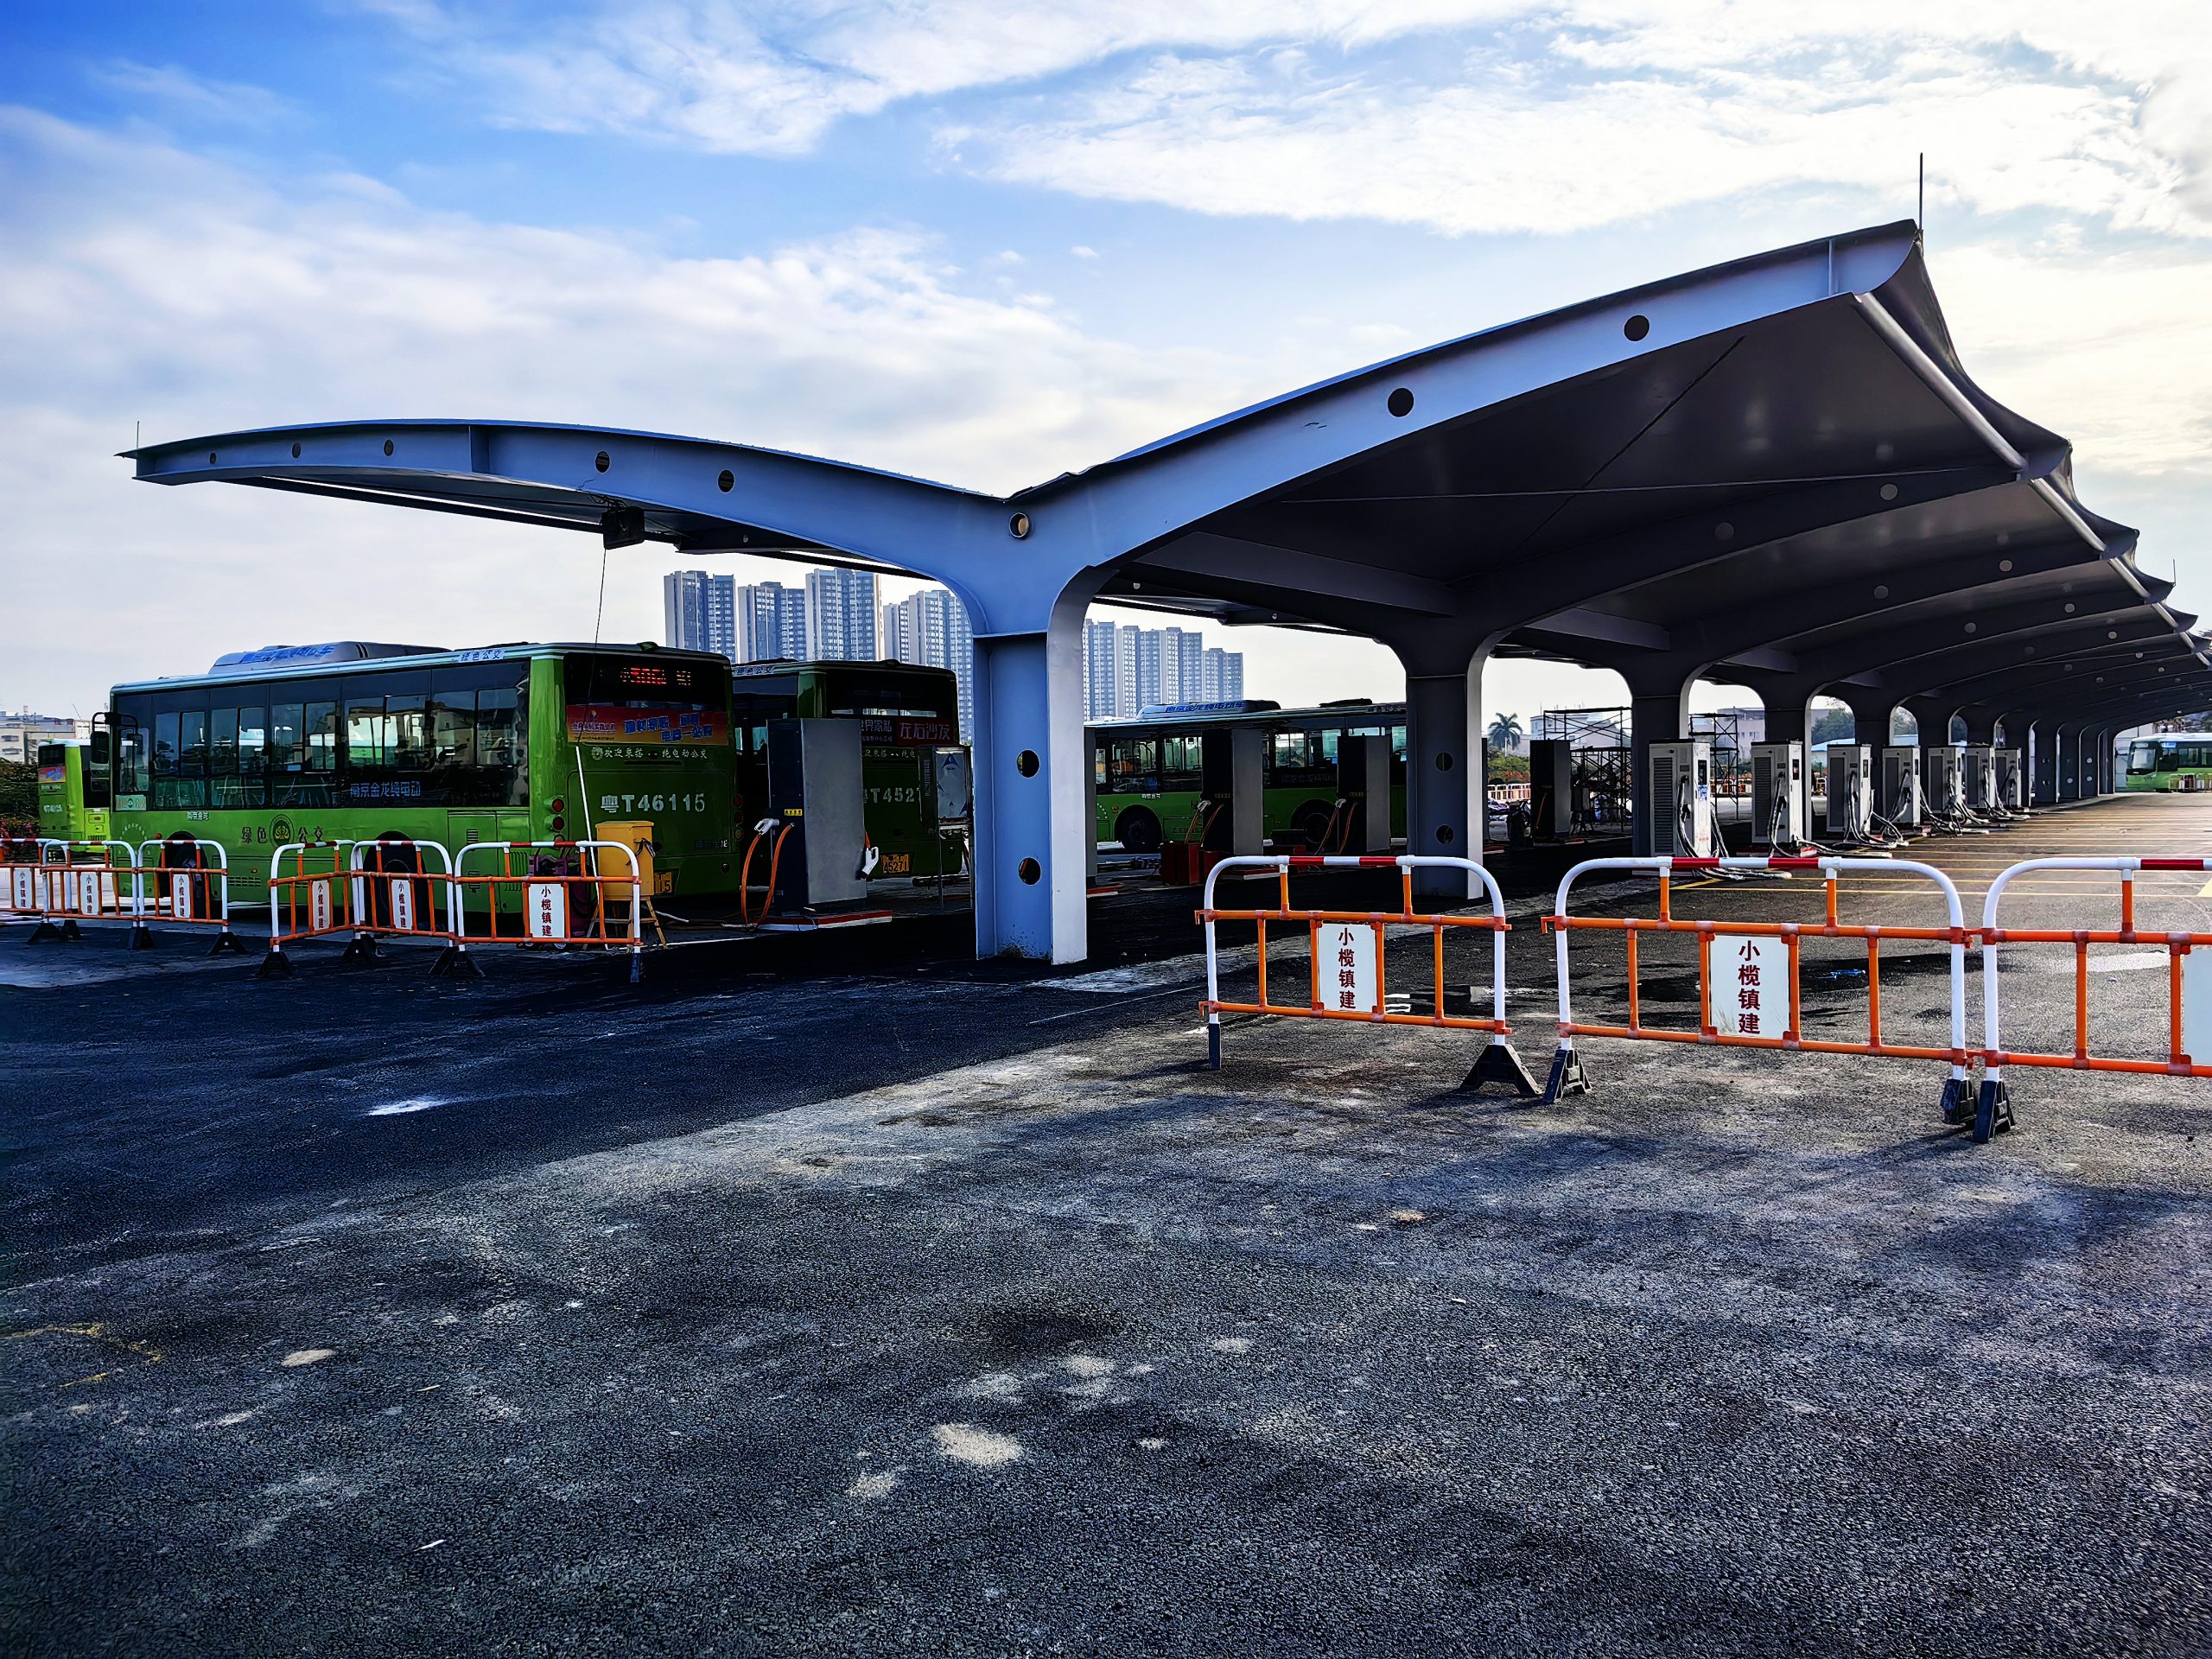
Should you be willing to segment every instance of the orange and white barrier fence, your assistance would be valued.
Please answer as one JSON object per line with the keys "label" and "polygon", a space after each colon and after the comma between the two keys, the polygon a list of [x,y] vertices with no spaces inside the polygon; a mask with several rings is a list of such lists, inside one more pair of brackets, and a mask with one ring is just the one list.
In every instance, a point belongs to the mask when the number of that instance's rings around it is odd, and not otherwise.
{"label": "orange and white barrier fence", "polygon": [[[461,848],[450,879],[459,895],[452,905],[457,957],[464,958],[471,944],[558,945],[629,950],[632,983],[642,978],[642,941],[639,868],[632,849],[620,842],[550,840],[524,842],[474,842]],[[474,875],[467,870],[472,857],[495,854],[499,857],[499,870]],[[622,868],[610,875],[599,868],[608,855],[618,856]],[[524,854],[523,868],[515,868],[517,853]],[[480,894],[480,906],[469,902]]]}
{"label": "orange and white barrier fence", "polygon": [[[1465,1084],[1503,1080],[1532,1097],[1538,1090],[1507,1039],[1504,934],[1510,931],[1501,892],[1490,872],[1471,860],[1452,856],[1310,855],[1230,856],[1207,871],[1198,920],[1204,925],[1206,956],[1206,1012],[1210,1067],[1222,1067],[1221,1014],[1228,1013],[1484,1031],[1491,1034]],[[1395,869],[1401,873],[1401,906],[1395,912],[1297,907],[1290,903],[1290,872],[1324,869]],[[1444,999],[1446,936],[1454,930],[1488,931],[1492,936],[1491,1012],[1488,1017],[1447,1013]],[[1386,935],[1393,929],[1425,929],[1432,934],[1433,996],[1427,1009],[1391,1008],[1386,983]],[[1489,916],[1417,912],[1412,891],[1413,871],[1424,868],[1451,868],[1478,879],[1491,903]],[[1306,927],[1311,954],[1306,999],[1302,1002],[1274,1002],[1269,996],[1268,927],[1270,922]],[[1217,923],[1254,922],[1257,930],[1257,991],[1254,1002],[1226,1001],[1220,994]],[[1241,868],[1272,869],[1277,874],[1276,903],[1268,908],[1219,909],[1216,905],[1217,885],[1224,874]]]}
{"label": "orange and white barrier fence", "polygon": [[210,955],[245,950],[232,931],[226,853],[219,842],[180,834],[140,843],[137,858],[141,916],[182,925],[211,926],[219,931]]}
{"label": "orange and white barrier fence", "polygon": [[474,973],[461,950],[460,897],[452,856],[441,843],[391,836],[352,844],[348,871],[353,938],[346,951],[347,960],[373,959],[378,938],[385,937],[442,941],[444,947],[429,970],[436,976],[456,969]]}
{"label": "orange and white barrier fence", "polygon": [[0,839],[0,921],[41,920],[43,916],[41,870],[48,861],[45,838],[29,836],[10,836]]}
{"label": "orange and white barrier fence", "polygon": [[[2212,860],[2193,857],[2056,856],[2024,861],[2005,869],[1993,880],[1986,899],[1980,936],[1982,949],[1984,1073],[1974,1114],[1974,1138],[1980,1142],[2014,1126],[2013,1110],[2003,1069],[2012,1065],[2212,1077],[2212,932],[2144,931],[2136,925],[2134,882],[2138,873],[2201,872],[2212,868]],[[2166,1053],[2160,1058],[2104,1057],[2091,1053],[2089,1045],[2089,948],[2097,944],[2135,944],[2162,948],[2167,954]],[[2074,950],[2074,1044],[2069,1052],[2006,1050],[2000,1035],[2003,969],[2000,946],[2064,944]],[[1997,925],[2000,900],[2014,880],[2040,871],[2101,871],[2120,875],[2120,917],[2117,930],[2005,929]]]}
{"label": "orange and white barrier fence", "polygon": [[[1951,1068],[1941,1102],[1945,1122],[1963,1122],[1970,1111],[1967,1066],[1974,1057],[1966,1036],[1965,956],[1970,938],[1957,888],[1942,870],[1910,861],[1803,856],[1694,858],[1656,856],[1588,860],[1569,869],[1559,886],[1554,913],[1543,923],[1555,936],[1559,1044],[1544,1096],[1547,1103],[1588,1090],[1575,1040],[1579,1037],[1624,1039],[1946,1061]],[[1818,923],[1681,919],[1673,915],[1671,885],[1675,872],[1726,870],[1821,871],[1825,879],[1825,918]],[[1889,1042],[1882,1031],[1879,946],[1885,939],[1940,942],[1950,948],[1950,1046],[1944,1048]],[[1801,1028],[1802,942],[1808,938],[1863,939],[1868,988],[1868,1027],[1866,1041],[1807,1038]],[[1638,938],[1653,933],[1688,933],[1697,937],[1700,1022],[1695,1030],[1643,1023],[1638,958]],[[1845,925],[1838,917],[1837,874],[1846,869],[1923,877],[1943,896],[1948,913],[1944,928]],[[1574,1018],[1570,986],[1570,937],[1584,930],[1622,932],[1626,947],[1628,1014],[1626,1025],[1582,1022]],[[1655,918],[1573,916],[1567,909],[1572,887],[1585,874],[1603,870],[1654,873],[1659,877],[1658,912]]]}
{"label": "orange and white barrier fence", "polygon": [[127,842],[110,840],[48,841],[38,842],[39,861],[8,864],[4,913],[38,923],[28,942],[51,937],[70,941],[80,938],[80,924],[91,922],[128,922],[133,925],[132,950],[147,944],[137,853]]}
{"label": "orange and white barrier fence", "polygon": [[335,935],[350,930],[353,910],[349,855],[353,842],[285,842],[272,853],[269,880],[270,944],[259,972],[263,978],[289,974],[292,970],[283,950],[286,944],[303,939]]}

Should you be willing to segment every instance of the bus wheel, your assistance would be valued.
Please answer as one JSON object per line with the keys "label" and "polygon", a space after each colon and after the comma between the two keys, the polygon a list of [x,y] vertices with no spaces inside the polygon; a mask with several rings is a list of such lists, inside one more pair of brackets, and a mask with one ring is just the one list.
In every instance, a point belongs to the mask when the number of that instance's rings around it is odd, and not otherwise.
{"label": "bus wheel", "polygon": [[1329,831],[1332,813],[1332,808],[1326,804],[1316,801],[1308,803],[1300,808],[1294,817],[1294,826],[1303,842],[1310,849],[1319,849]]}
{"label": "bus wheel", "polygon": [[1148,808],[1133,807],[1124,810],[1116,822],[1116,836],[1126,853],[1149,854],[1159,850],[1163,839],[1160,820]]}

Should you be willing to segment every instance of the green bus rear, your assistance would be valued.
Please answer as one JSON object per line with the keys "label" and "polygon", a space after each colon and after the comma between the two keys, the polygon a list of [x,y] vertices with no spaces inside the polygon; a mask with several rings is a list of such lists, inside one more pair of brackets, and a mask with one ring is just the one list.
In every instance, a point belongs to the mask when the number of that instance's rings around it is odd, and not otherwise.
{"label": "green bus rear", "polygon": [[2212,734],[2172,735],[2134,740],[2130,746],[2124,781],[2126,790],[2145,791],[2212,791]]}
{"label": "green bus rear", "polygon": [[794,718],[856,719],[861,722],[865,828],[880,856],[873,879],[910,878],[935,880],[963,873],[965,843],[960,832],[940,825],[938,782],[940,752],[960,749],[957,679],[950,670],[895,662],[785,661],[737,664],[732,671],[732,721],[737,756],[740,845],[768,812],[767,728],[771,720]]}
{"label": "green bus rear", "polygon": [[94,766],[93,755],[105,756],[106,739],[105,732],[97,734],[92,747],[73,742],[39,745],[36,753],[40,836],[51,840],[74,842],[101,841],[109,838],[111,825],[107,776],[104,766]]}
{"label": "green bus rear", "polygon": [[224,846],[234,904],[264,898],[274,849],[292,842],[368,841],[390,833],[457,850],[472,842],[591,839],[599,823],[651,822],[658,893],[680,896],[734,893],[738,879],[732,841],[736,764],[728,725],[728,664],[720,656],[650,647],[518,645],[454,652],[405,652],[330,662],[299,660],[329,647],[246,653],[223,674],[116,687],[107,723],[113,734],[112,834],[135,844],[181,832]]}

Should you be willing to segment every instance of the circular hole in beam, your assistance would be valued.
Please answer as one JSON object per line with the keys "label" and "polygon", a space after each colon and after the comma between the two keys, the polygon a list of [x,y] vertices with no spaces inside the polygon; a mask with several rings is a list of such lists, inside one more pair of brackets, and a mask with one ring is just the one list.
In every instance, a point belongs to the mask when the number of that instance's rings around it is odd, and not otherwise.
{"label": "circular hole in beam", "polygon": [[302,454],[302,443],[296,442],[290,445],[290,454],[293,458],[299,458]]}
{"label": "circular hole in beam", "polygon": [[1034,751],[1025,749],[1018,754],[1015,763],[1017,772],[1025,778],[1034,778],[1039,770],[1039,758]]}
{"label": "circular hole in beam", "polygon": [[1437,840],[1440,845],[1449,846],[1454,842],[1454,831],[1450,825],[1443,825],[1439,827],[1437,833]]}
{"label": "circular hole in beam", "polygon": [[386,439],[383,444],[383,454],[388,457],[392,455],[395,451],[395,445],[393,440]]}
{"label": "circular hole in beam", "polygon": [[1452,755],[1448,752],[1439,752],[1435,756],[1434,764],[1437,770],[1448,772],[1452,767],[1454,763]]}
{"label": "circular hole in beam", "polygon": [[1017,873],[1021,881],[1027,885],[1035,885],[1041,878],[1041,866],[1034,857],[1024,857],[1017,867]]}
{"label": "circular hole in beam", "polygon": [[725,469],[719,474],[717,483],[719,490],[723,493],[729,493],[734,487],[734,474],[731,471]]}
{"label": "circular hole in beam", "polygon": [[1387,408],[1393,416],[1402,417],[1409,414],[1414,406],[1414,394],[1406,387],[1398,387],[1389,393],[1387,401]]}
{"label": "circular hole in beam", "polygon": [[1008,518],[1008,531],[1015,539],[1025,539],[1031,534],[1032,521],[1027,512],[1015,512]]}
{"label": "circular hole in beam", "polygon": [[594,459],[594,466],[597,472],[603,474],[608,471],[611,464],[611,459],[607,452],[602,450],[596,453]]}
{"label": "circular hole in beam", "polygon": [[1640,313],[1628,318],[1623,327],[1624,335],[1631,341],[1641,341],[1648,336],[1650,327],[1649,318]]}

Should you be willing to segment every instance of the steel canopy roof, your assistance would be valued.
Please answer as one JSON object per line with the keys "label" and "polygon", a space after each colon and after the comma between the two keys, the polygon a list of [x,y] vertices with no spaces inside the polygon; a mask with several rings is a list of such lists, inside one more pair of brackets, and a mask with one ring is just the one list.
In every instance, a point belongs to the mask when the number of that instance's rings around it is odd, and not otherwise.
{"label": "steel canopy roof", "polygon": [[2136,613],[2202,663],[2203,652],[2132,562],[2136,534],[2076,499],[2065,440],[1991,399],[1964,374],[1929,282],[1916,226],[1901,222],[1760,255],[1474,334],[1309,386],[1004,498],[761,448],[608,429],[460,421],[372,422],[262,429],[147,446],[127,453],[149,482],[225,481],[592,531],[612,507],[642,507],[646,534],[696,554],[748,551],[916,574],[952,584],[985,637],[1033,630],[1067,592],[1214,617],[1364,632],[1407,652],[1438,640],[1552,653],[1631,671],[1641,658],[1852,680],[1928,654],[1946,629],[1967,646],[2083,616]]}

